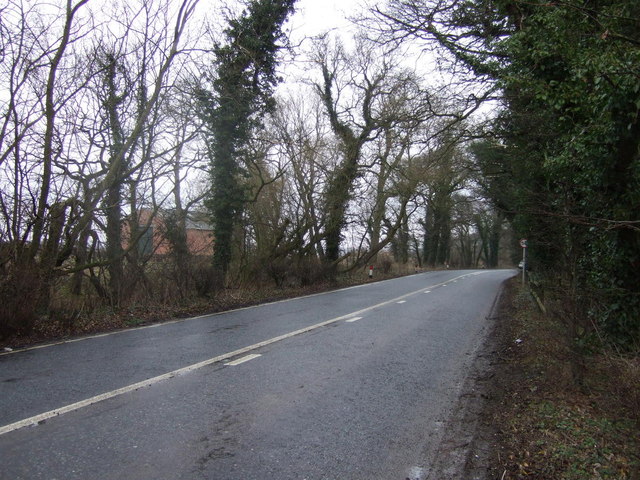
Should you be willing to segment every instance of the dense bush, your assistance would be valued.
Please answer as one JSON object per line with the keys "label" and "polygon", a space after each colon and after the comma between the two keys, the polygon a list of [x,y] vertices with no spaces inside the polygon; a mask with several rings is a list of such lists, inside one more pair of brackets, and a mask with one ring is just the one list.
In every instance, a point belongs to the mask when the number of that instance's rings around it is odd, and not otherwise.
{"label": "dense bush", "polygon": [[[637,214],[640,201],[640,43],[640,3],[628,0],[610,0],[601,2],[521,3],[515,9],[510,1],[494,2],[492,8],[482,0],[461,4],[456,21],[463,28],[477,27],[480,18],[488,23],[475,31],[488,47],[486,56],[466,58],[475,69],[480,67],[504,92],[504,108],[493,126],[494,140],[475,147],[476,158],[485,175],[487,193],[508,215],[518,235],[529,239],[531,260],[545,276],[543,283],[550,289],[563,285],[562,294],[571,306],[568,312],[578,322],[587,317],[592,331],[625,348],[638,348],[640,327],[640,285],[637,272],[640,265],[640,221]],[[471,17],[473,7],[484,14]]]}

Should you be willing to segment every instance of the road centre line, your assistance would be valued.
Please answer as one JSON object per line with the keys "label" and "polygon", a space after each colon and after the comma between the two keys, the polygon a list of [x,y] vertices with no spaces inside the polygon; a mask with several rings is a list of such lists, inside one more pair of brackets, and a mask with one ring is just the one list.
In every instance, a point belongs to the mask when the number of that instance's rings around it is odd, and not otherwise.
{"label": "road centre line", "polygon": [[[246,310],[297,300],[315,297],[349,290],[387,282],[397,280],[397,277],[377,282],[373,284],[365,283],[339,289],[305,295],[297,297],[287,298],[266,303],[206,314],[193,317],[176,319],[132,328],[125,328],[118,330],[109,332],[69,339],[23,348],[17,348],[10,351],[0,352],[0,356],[11,355],[22,352],[36,350],[65,344],[74,343],[86,340],[95,339],[140,330],[159,327],[194,320],[223,315]],[[403,278],[408,278],[424,274],[420,274],[408,275]]]}
{"label": "road centre line", "polygon": [[[369,311],[397,302],[424,291],[424,287],[389,300],[337,317],[250,345],[176,370],[107,392],[97,395],[87,399],[64,406],[0,427],[0,436],[25,427],[39,424],[49,419],[116,397],[138,390],[175,377],[189,373],[204,367],[237,357],[258,349],[341,321],[346,321]],[[445,284],[440,282],[427,288],[434,288]],[[455,278],[464,278],[470,274],[465,274]]]}

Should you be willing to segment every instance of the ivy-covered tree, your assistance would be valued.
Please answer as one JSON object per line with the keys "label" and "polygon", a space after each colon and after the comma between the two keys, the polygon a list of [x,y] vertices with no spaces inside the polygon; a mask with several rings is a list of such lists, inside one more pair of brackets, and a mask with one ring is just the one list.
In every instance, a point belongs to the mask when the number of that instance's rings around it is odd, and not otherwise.
{"label": "ivy-covered tree", "polygon": [[284,37],[282,25],[293,10],[295,0],[251,0],[240,16],[229,20],[229,26],[224,32],[226,43],[215,45],[213,52],[215,56],[215,71],[211,91],[201,88],[196,92],[201,106],[201,114],[207,127],[210,160],[211,192],[207,205],[213,221],[215,241],[214,266],[220,275],[225,276],[232,258],[232,241],[234,228],[241,213],[247,197],[243,181],[246,174],[242,161],[252,130],[260,125],[260,117],[274,108],[273,91],[278,80],[276,75],[277,55]]}
{"label": "ivy-covered tree", "polygon": [[485,173],[486,190],[512,223],[517,234],[530,239],[530,252],[540,274],[548,270],[557,287],[560,278],[569,315],[577,321],[577,335],[595,325],[613,341],[626,346],[638,345],[640,329],[640,282],[636,281],[640,258],[640,220],[637,213],[640,202],[640,3],[634,0],[563,0],[554,2],[507,0],[434,1],[426,0],[392,1],[389,9],[380,13],[396,38],[408,35],[437,42],[457,66],[465,65],[469,72],[498,86],[503,93],[503,111],[492,127],[492,140],[477,150],[476,156]]}

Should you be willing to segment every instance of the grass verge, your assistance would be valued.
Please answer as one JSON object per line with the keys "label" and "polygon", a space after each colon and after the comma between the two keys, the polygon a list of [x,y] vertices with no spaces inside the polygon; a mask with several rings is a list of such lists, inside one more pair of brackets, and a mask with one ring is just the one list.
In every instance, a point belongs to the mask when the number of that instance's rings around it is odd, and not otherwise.
{"label": "grass verge", "polygon": [[503,480],[518,479],[564,479],[568,480],[601,479],[640,480],[640,359],[620,356],[604,351],[586,356],[576,352],[572,341],[565,333],[561,320],[540,312],[529,291],[521,287],[516,278],[508,282],[498,314],[496,331],[501,335],[494,364],[495,372],[484,414],[483,426],[492,430],[489,452],[487,477]]}
{"label": "grass verge", "polygon": [[[31,332],[27,335],[14,335],[0,339],[0,351],[20,349],[38,344],[105,332],[138,327],[177,319],[217,313],[260,304],[319,293],[360,284],[386,280],[410,274],[405,271],[390,271],[386,274],[378,272],[373,280],[361,272],[351,275],[343,275],[335,282],[321,282],[306,286],[282,288],[268,285],[254,284],[241,287],[221,290],[211,297],[199,297],[195,296],[172,302],[161,302],[146,298],[139,302],[116,308],[101,305],[99,299],[79,299],[77,307],[68,311],[60,307],[49,316],[44,316],[36,321]],[[66,297],[66,304],[70,303]]]}

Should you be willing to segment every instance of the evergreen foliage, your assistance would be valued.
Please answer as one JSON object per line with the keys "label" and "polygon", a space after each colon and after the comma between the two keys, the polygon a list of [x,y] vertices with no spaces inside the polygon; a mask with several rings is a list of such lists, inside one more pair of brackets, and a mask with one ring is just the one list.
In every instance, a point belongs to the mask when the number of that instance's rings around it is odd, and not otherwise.
{"label": "evergreen foliage", "polygon": [[252,0],[238,18],[231,19],[225,33],[226,43],[215,45],[215,78],[212,83],[212,91],[200,89],[197,94],[201,107],[201,113],[208,128],[212,192],[207,202],[213,221],[216,246],[214,256],[214,265],[222,276],[226,275],[232,256],[232,240],[234,228],[246,202],[246,192],[242,182],[246,174],[241,162],[252,130],[260,125],[260,117],[274,108],[273,91],[278,81],[276,74],[277,54],[281,47],[279,43],[284,37],[282,26],[288,15],[292,13],[295,0]]}
{"label": "evergreen foliage", "polygon": [[638,348],[640,328],[640,217],[640,4],[635,0],[564,0],[560,1],[474,0],[443,2],[416,0],[407,2],[392,1],[383,16],[392,35],[401,40],[407,35],[439,42],[456,66],[465,65],[478,79],[492,82],[503,91],[504,107],[487,140],[475,146],[476,158],[484,174],[484,190],[511,222],[519,236],[528,238],[533,267],[547,290],[562,298],[575,336],[584,338],[596,330],[618,345]]}
{"label": "evergreen foliage", "polygon": [[504,91],[506,108],[494,126],[502,144],[479,146],[477,156],[488,174],[500,172],[488,180],[489,193],[510,215],[519,235],[531,239],[532,259],[546,275],[547,286],[558,285],[558,266],[578,337],[597,325],[610,340],[627,347],[637,346],[640,329],[640,223],[638,215],[640,204],[640,3],[628,0],[592,1],[572,1],[541,4],[505,1],[495,3],[493,32],[508,23],[511,31],[505,38],[483,35],[490,50],[493,74]]}

